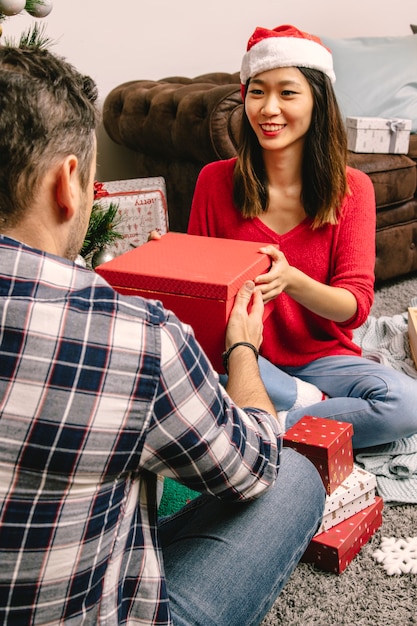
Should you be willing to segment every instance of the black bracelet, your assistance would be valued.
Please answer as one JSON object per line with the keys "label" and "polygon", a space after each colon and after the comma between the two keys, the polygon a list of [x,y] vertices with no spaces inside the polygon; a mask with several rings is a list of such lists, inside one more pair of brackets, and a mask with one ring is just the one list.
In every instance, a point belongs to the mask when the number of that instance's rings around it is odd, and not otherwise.
{"label": "black bracelet", "polygon": [[227,374],[228,372],[228,363],[231,352],[237,347],[240,346],[245,346],[251,349],[254,353],[257,360],[258,360],[259,353],[255,346],[252,344],[248,342],[242,341],[243,342],[238,342],[232,345],[227,351],[222,353],[222,360],[224,369]]}

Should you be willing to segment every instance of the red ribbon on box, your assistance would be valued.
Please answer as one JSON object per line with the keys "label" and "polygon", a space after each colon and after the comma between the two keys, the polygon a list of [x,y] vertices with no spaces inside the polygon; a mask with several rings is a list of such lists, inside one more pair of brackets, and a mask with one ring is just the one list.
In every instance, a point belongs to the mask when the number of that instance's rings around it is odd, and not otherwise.
{"label": "red ribbon on box", "polygon": [[104,197],[108,196],[109,194],[106,190],[104,186],[104,183],[96,181],[94,183],[94,200]]}

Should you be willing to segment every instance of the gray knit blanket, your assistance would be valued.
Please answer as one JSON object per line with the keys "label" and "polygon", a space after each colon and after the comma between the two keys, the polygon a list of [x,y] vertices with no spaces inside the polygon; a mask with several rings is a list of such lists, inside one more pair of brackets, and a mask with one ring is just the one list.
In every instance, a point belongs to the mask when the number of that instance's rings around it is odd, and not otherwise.
{"label": "gray knit blanket", "polygon": [[[366,470],[376,475],[378,493],[383,499],[385,504],[417,504],[417,434],[388,444],[362,449],[355,457],[355,461]],[[384,315],[378,318],[370,316],[362,327],[357,329],[354,334],[354,340],[361,348],[365,357],[402,371],[410,377],[410,384],[417,384],[417,372],[411,355],[408,337],[408,312],[390,317]],[[417,307],[417,297],[411,300],[410,307]]]}

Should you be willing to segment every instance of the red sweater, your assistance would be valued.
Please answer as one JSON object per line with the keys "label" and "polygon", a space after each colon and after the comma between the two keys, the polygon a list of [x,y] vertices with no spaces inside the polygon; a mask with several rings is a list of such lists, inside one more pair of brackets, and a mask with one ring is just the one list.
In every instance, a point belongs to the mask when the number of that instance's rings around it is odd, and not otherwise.
{"label": "red sweater", "polygon": [[348,167],[347,172],[350,195],[346,195],[338,225],[326,225],[315,230],[311,230],[311,219],[307,218],[290,232],[280,235],[269,228],[258,218],[244,219],[233,204],[232,175],[236,158],[210,163],[202,169],[196,184],[188,228],[190,234],[245,240],[278,245],[290,264],[321,283],[344,288],[353,293],[357,301],[357,314],[346,323],[337,323],[323,318],[311,312],[284,293],[276,298],[274,310],[265,322],[261,353],[274,364],[284,366],[300,366],[321,357],[337,355],[357,355],[361,353],[360,349],[352,340],[352,331],[366,320],[373,301],[376,217],[374,190],[369,177],[360,171]]}

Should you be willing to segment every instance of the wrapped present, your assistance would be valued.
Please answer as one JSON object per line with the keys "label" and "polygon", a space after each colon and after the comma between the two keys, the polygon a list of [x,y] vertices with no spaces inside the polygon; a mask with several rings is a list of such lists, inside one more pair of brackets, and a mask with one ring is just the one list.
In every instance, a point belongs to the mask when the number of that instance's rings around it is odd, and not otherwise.
{"label": "wrapped present", "polygon": [[[193,327],[196,337],[217,371],[223,372],[221,356],[225,348],[225,334],[228,317],[233,306],[236,293],[246,280],[252,280],[269,269],[271,260],[269,256],[259,252],[260,243],[198,236],[169,232],[163,236],[97,267],[95,271],[102,276],[120,293],[156,299],[162,301],[165,307],[173,311],[180,319]],[[265,307],[265,316],[269,314],[273,304]]]}
{"label": "wrapped present", "polygon": [[319,534],[329,529],[358,512],[369,506],[374,502],[376,493],[376,476],[373,474],[355,465],[353,471],[335,490],[332,494],[326,496],[326,502],[322,522],[319,529],[316,534]]}
{"label": "wrapped present", "polygon": [[382,524],[383,499],[377,495],[371,505],[335,526],[312,538],[301,560],[305,562],[312,563],[320,569],[338,574],[340,575]]}
{"label": "wrapped present", "polygon": [[292,447],[312,461],[318,470],[325,486],[327,494],[331,494],[353,470],[353,453],[352,444],[353,428],[351,424],[339,421],[305,415],[293,426],[288,429],[283,438],[284,446]]}
{"label": "wrapped present", "polygon": [[155,230],[164,235],[168,230],[168,216],[165,181],[163,177],[146,178],[130,179],[95,183],[95,201],[105,208],[109,206],[110,202],[117,205],[117,230],[123,235],[123,239],[119,239],[107,247],[106,251],[112,256],[117,256],[147,242],[150,231]]}
{"label": "wrapped present", "polygon": [[347,117],[346,119],[348,150],[359,153],[380,153],[407,154],[409,149],[409,142],[411,127],[411,120],[407,119],[393,119],[362,117]]}
{"label": "wrapped present", "polygon": [[408,333],[410,349],[411,353],[414,363],[417,368],[417,307],[408,307]]}

